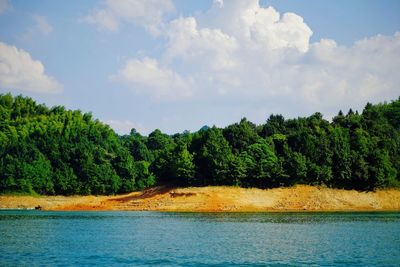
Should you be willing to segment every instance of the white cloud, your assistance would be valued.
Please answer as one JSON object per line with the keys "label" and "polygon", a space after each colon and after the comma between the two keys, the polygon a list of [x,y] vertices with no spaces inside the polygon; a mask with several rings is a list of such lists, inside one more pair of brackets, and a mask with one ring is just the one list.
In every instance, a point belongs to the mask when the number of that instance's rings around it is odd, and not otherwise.
{"label": "white cloud", "polygon": [[97,25],[99,29],[106,29],[114,32],[118,31],[119,27],[119,24],[117,20],[108,10],[100,9],[101,10],[96,10],[92,12],[92,14],[84,18],[83,21],[88,22],[86,23]]}
{"label": "white cloud", "polygon": [[119,134],[129,134],[131,130],[131,129],[135,128],[137,132],[142,133],[140,134],[145,135],[149,134],[150,131],[140,123],[135,123],[129,120],[105,120],[104,122],[110,126]]}
{"label": "white cloud", "polygon": [[201,66],[199,67],[208,71],[229,69],[235,67],[236,63],[233,57],[233,53],[237,48],[237,44],[235,38],[229,36],[218,29],[203,28],[199,29],[196,21],[193,17],[177,19],[171,22],[166,33],[165,33],[168,39],[168,43],[165,55],[168,61],[175,59],[182,60],[184,64]]}
{"label": "white cloud", "polygon": [[174,10],[174,6],[170,0],[107,0],[103,2],[103,7],[94,10],[82,20],[88,23],[96,25],[101,29],[104,29],[112,31],[118,31],[121,23],[131,23],[143,26],[150,31],[154,33],[158,33],[163,17]]}
{"label": "white cloud", "polygon": [[312,34],[311,30],[303,20],[303,18],[293,13],[286,13],[281,16],[273,7],[265,8],[261,7],[258,0],[230,0],[218,5],[214,5],[211,10],[199,18],[200,23],[205,26],[211,28],[217,28],[231,36],[235,36],[244,47],[261,50],[258,52],[267,53],[271,50],[291,48],[304,52],[308,51],[309,40]]}
{"label": "white cloud", "polygon": [[53,28],[46,19],[45,17],[38,15],[33,15],[33,17],[35,21],[35,28],[37,31],[38,32],[44,35],[46,35],[50,34],[53,30]]}
{"label": "white cloud", "polygon": [[0,87],[8,90],[17,89],[34,92],[43,93],[57,93],[62,91],[62,85],[54,78],[46,74],[43,64],[39,61],[33,60],[28,52],[10,45],[0,42]]}
{"label": "white cloud", "polygon": [[214,5],[219,6],[217,7],[221,8],[225,5],[224,4],[223,0],[214,0]]}
{"label": "white cloud", "polygon": [[11,9],[11,5],[9,0],[0,0],[0,14],[2,14],[6,12],[7,10]]}
{"label": "white cloud", "polygon": [[31,16],[33,17],[34,25],[30,26],[26,31],[21,37],[21,39],[27,40],[39,35],[46,36],[52,33],[53,29],[51,25],[44,16],[40,16],[40,15],[35,14]]}
{"label": "white cloud", "polygon": [[124,83],[135,92],[141,94],[147,94],[159,99],[176,99],[184,97],[188,97],[192,95],[190,81],[186,80],[176,73],[169,69],[160,65],[157,60],[145,57],[145,58],[141,60],[136,59],[128,60],[123,68],[115,75],[110,76],[112,80]]}
{"label": "white cloud", "polygon": [[338,46],[333,40],[322,40],[312,45],[307,59],[299,62],[301,64],[299,69],[292,79],[298,83],[303,96],[306,96],[306,100],[316,103],[320,103],[321,107],[325,105],[337,105],[340,103],[346,103],[350,105],[355,102],[380,101],[387,99],[397,98],[399,94],[398,85],[400,81],[397,71],[400,67],[400,33],[396,33],[392,36],[377,36],[365,39],[357,42],[351,47]]}
{"label": "white cloud", "polygon": [[[264,118],[271,112],[304,114],[317,110],[332,116],[332,111],[350,107],[361,108],[367,101],[375,102],[397,98],[399,94],[400,77],[397,73],[400,68],[400,32],[390,36],[377,36],[358,41],[350,46],[342,46],[329,39],[323,39],[315,43],[310,43],[311,30],[300,16],[293,13],[281,14],[271,7],[261,7],[258,0],[231,0],[227,1],[215,1],[208,12],[191,17],[181,17],[164,24],[163,37],[165,41],[165,47],[158,59],[131,59],[121,69],[116,77],[124,81],[135,91],[144,92],[152,97],[164,100],[178,100],[184,98],[186,102],[192,97],[193,101],[200,101],[206,105],[224,104],[227,112],[241,114],[251,105],[253,110],[263,111],[256,119]],[[265,114],[265,105],[275,106]]]}

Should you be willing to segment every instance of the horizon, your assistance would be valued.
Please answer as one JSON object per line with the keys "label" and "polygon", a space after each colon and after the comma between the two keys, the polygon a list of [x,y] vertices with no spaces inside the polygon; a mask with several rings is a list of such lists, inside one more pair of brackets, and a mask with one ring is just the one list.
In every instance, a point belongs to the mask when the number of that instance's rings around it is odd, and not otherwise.
{"label": "horizon", "polygon": [[34,2],[0,0],[0,92],[31,97],[39,104],[43,103],[49,107],[61,105],[69,109],[92,113],[94,118],[108,124],[120,135],[128,134],[133,127],[144,136],[157,129],[169,134],[180,133],[186,130],[193,132],[206,125],[224,127],[245,118],[257,124],[264,123],[271,114],[280,114],[287,118],[306,117],[320,111],[329,122],[341,109],[345,114],[350,109],[361,111],[368,102],[375,104],[398,99],[400,78],[397,72],[400,66],[400,2],[391,0],[339,1],[324,3],[313,0],[302,3],[292,1],[216,1],[188,2],[183,0],[54,2],[49,0]]}

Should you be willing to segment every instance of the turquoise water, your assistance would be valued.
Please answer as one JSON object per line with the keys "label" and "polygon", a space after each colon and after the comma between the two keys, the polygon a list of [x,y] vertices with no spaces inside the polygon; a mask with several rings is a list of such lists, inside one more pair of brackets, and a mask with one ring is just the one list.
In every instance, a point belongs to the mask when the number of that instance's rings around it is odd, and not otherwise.
{"label": "turquoise water", "polygon": [[400,213],[240,213],[236,214],[220,213],[168,213],[146,212],[55,212],[33,211],[0,211],[0,266],[49,266],[60,265],[141,266],[153,265],[172,266],[261,266],[270,265],[283,266],[287,265],[304,266],[314,265],[325,266],[400,266]]}

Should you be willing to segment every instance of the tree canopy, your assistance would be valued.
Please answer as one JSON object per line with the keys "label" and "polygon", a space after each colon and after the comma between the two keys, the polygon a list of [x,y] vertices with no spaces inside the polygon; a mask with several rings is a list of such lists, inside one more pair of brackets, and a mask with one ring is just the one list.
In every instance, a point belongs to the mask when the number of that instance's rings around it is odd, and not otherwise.
{"label": "tree canopy", "polygon": [[144,137],[133,128],[129,135],[119,136],[109,126],[78,110],[68,110],[61,106],[49,108],[27,97],[4,94],[0,96],[0,193],[22,192],[52,195],[91,194],[114,194],[139,190],[158,184],[182,186],[230,185],[265,188],[294,185],[299,183],[349,189],[368,190],[385,187],[398,187],[400,183],[400,98],[390,103],[367,104],[361,114],[350,110],[346,115],[341,111],[329,122],[318,112],[306,118],[286,119],[281,115],[271,115],[264,124],[256,125],[243,118],[240,122],[222,128],[204,126],[196,133],[187,132],[171,135],[156,130]]}

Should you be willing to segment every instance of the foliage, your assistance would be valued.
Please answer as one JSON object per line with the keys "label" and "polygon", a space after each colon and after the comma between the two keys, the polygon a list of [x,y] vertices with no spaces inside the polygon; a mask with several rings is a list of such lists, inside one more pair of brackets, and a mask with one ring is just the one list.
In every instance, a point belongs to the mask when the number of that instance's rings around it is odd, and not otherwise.
{"label": "foliage", "polygon": [[108,126],[92,118],[92,114],[68,110],[61,106],[49,108],[38,104],[30,98],[6,94],[0,96],[0,193],[57,194],[67,195],[78,194],[113,194],[140,190],[157,184],[184,185],[230,185],[266,188],[280,186],[288,186],[301,183],[360,190],[369,190],[400,185],[400,100],[374,105],[368,103],[361,114],[350,110],[345,116],[342,111],[330,122],[324,120],[322,114],[316,113],[306,118],[286,119],[281,115],[271,115],[264,124],[258,126],[244,119],[223,129],[205,126],[196,133],[185,132],[171,136],[156,130],[144,137],[133,129],[129,135],[119,136]]}

